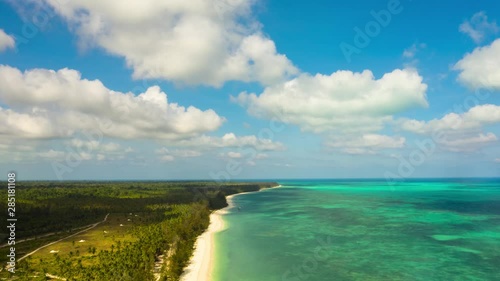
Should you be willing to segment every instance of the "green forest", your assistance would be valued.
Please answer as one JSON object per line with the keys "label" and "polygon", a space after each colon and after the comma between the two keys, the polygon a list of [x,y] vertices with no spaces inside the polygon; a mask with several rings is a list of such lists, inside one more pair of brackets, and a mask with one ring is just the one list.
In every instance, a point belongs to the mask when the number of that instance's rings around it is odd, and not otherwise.
{"label": "green forest", "polygon": [[[225,196],[238,193],[255,191],[279,185],[273,182],[234,182],[221,184],[213,182],[101,182],[80,181],[76,182],[18,182],[16,190],[16,253],[17,261],[15,273],[11,273],[6,270],[8,250],[6,229],[1,235],[0,261],[3,265],[0,277],[12,280],[51,280],[51,278],[63,278],[67,280],[131,280],[135,281],[148,280],[178,280],[192,255],[196,238],[205,231],[209,224],[209,216],[212,211],[226,207],[227,203]],[[0,204],[4,210],[3,221],[7,220],[7,192],[0,194]],[[19,261],[21,257],[44,245],[46,247]]]}

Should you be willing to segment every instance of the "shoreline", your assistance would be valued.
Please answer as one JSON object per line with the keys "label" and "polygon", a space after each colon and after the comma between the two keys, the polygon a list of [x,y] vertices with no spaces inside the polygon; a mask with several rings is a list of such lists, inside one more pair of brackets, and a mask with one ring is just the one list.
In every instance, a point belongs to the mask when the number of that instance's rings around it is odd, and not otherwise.
{"label": "shoreline", "polygon": [[[233,198],[239,195],[263,191],[262,190],[256,191],[239,193],[226,196],[226,200],[228,204],[225,208],[215,211],[210,214],[210,222],[207,230],[198,237],[195,243],[195,249],[187,267],[185,268],[183,273],[180,278],[181,281],[212,281],[213,265],[215,254],[215,244],[214,235],[226,229],[222,216],[229,213],[229,209],[234,207]],[[283,185],[279,185],[271,188],[278,188]]]}

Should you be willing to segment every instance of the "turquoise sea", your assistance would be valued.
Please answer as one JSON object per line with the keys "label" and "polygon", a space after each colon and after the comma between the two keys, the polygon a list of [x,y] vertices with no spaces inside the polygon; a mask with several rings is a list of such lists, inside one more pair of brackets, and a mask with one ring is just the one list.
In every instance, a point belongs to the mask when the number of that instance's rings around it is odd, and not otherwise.
{"label": "turquoise sea", "polygon": [[278,181],[284,187],[236,196],[234,200],[235,206],[223,218],[229,228],[215,235],[216,253],[214,281],[332,281],[418,280],[425,281],[500,280],[500,179],[448,179],[411,181],[392,186],[381,180],[324,180]]}

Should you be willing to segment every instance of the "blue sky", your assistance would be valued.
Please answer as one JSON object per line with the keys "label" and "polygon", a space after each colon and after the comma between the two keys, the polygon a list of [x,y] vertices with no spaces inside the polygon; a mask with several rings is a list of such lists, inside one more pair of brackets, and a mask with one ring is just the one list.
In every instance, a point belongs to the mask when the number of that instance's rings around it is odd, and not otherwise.
{"label": "blue sky", "polygon": [[[92,1],[33,0],[20,3],[13,1],[0,1],[0,139],[1,170],[18,172],[20,179],[217,179],[280,178],[384,178],[395,180],[416,177],[495,177],[500,175],[500,151],[497,140],[500,131],[500,4],[490,1],[372,1],[265,1],[261,0],[133,1],[129,3]],[[357,51],[346,56],[345,45]]]}

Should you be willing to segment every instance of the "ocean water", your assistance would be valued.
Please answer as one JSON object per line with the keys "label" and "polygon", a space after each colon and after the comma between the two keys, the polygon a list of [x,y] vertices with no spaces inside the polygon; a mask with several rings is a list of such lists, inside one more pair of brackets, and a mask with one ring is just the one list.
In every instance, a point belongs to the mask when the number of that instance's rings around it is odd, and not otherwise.
{"label": "ocean water", "polygon": [[500,180],[484,179],[452,179],[448,180],[426,180],[405,182],[395,186],[389,186],[383,181],[279,181],[284,187],[241,195],[234,198],[235,206],[223,219],[229,228],[215,235],[216,255],[214,271],[215,281],[297,281],[305,280],[320,281],[347,281],[358,280],[363,281],[420,280],[425,281],[500,280]]}

